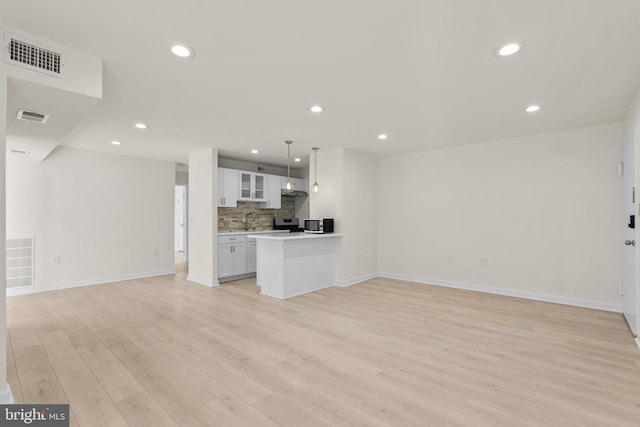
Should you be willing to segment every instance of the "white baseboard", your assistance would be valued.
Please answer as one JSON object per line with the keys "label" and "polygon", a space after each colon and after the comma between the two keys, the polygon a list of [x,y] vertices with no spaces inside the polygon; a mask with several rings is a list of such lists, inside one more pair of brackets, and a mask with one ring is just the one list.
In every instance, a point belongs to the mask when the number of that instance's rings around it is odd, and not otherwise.
{"label": "white baseboard", "polygon": [[110,283],[164,275],[175,274],[176,272],[175,268],[150,272],[138,273],[99,278],[95,279],[51,284],[16,288],[9,288],[5,290],[8,297],[65,289]]}
{"label": "white baseboard", "polygon": [[479,285],[455,282],[424,278],[381,272],[378,277],[408,281],[424,284],[475,291],[493,294],[561,304],[595,309],[612,312],[621,313],[623,307],[619,304],[610,304],[587,300],[541,294],[532,292],[490,287]]}
{"label": "white baseboard", "polygon": [[367,275],[361,276],[344,281],[338,281],[335,286],[342,287],[346,287],[359,283],[372,279],[373,279],[380,276],[379,275],[376,271],[376,273],[372,273]]}
{"label": "white baseboard", "polygon": [[239,280],[253,277],[257,277],[256,272],[252,272],[252,273],[243,274],[234,276],[229,276],[222,278],[218,278],[218,283],[221,284],[226,282],[231,281]]}
{"label": "white baseboard", "polygon": [[219,286],[219,284],[218,280],[213,280],[203,279],[189,274],[187,277],[187,281],[188,281],[201,285],[209,287],[215,287]]}
{"label": "white baseboard", "polygon": [[11,391],[10,385],[7,383],[4,390],[0,391],[0,404],[14,404],[15,400],[13,395]]}
{"label": "white baseboard", "polygon": [[334,285],[330,284],[316,289],[303,291],[290,295],[283,297],[278,296],[265,293],[261,291],[259,293],[266,296],[283,300],[296,297],[307,294],[315,292],[321,290],[333,287]]}

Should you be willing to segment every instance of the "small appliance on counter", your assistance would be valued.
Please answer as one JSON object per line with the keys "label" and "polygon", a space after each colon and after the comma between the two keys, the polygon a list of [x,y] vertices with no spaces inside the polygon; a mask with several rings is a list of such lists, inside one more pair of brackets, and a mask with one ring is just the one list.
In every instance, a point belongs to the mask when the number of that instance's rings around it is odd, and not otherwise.
{"label": "small appliance on counter", "polygon": [[321,219],[304,219],[304,231],[307,233],[334,233],[334,218],[323,218]]}
{"label": "small appliance on counter", "polygon": [[274,218],[273,229],[276,230],[288,230],[292,233],[297,232],[302,232],[305,230],[299,227],[299,220],[296,218]]}

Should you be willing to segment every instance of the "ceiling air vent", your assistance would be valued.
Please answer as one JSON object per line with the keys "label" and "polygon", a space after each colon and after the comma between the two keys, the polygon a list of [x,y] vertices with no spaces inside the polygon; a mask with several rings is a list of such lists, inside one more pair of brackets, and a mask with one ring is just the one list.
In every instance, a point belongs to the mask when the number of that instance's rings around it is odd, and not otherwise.
{"label": "ceiling air vent", "polygon": [[10,63],[58,77],[62,77],[63,54],[16,37],[7,33],[5,36],[5,61]]}
{"label": "ceiling air vent", "polygon": [[25,156],[26,156],[30,153],[28,151],[16,149],[10,149],[10,152],[13,154]]}
{"label": "ceiling air vent", "polygon": [[46,114],[26,110],[22,109],[18,109],[16,118],[20,120],[26,121],[34,123],[45,124],[50,116]]}

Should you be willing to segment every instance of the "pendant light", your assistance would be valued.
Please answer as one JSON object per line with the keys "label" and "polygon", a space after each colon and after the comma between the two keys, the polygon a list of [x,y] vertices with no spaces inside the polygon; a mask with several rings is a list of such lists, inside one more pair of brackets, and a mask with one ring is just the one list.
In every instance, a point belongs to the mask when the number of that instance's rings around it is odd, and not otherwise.
{"label": "pendant light", "polygon": [[314,152],[314,162],[315,166],[314,169],[315,177],[315,181],[312,187],[313,194],[314,193],[318,193],[319,191],[319,185],[317,181],[317,152],[319,149],[319,147],[313,147],[312,149]]}
{"label": "pendant light", "polygon": [[285,191],[286,193],[290,193],[293,191],[294,187],[293,183],[290,177],[290,145],[294,142],[289,140],[284,142],[287,144],[287,180],[285,183]]}

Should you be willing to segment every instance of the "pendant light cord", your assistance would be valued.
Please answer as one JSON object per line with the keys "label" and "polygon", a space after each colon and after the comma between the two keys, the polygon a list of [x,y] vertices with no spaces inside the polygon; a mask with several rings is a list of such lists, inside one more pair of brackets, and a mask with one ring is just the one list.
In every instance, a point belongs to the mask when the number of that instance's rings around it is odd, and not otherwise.
{"label": "pendant light cord", "polygon": [[289,140],[284,142],[287,144],[287,180],[285,186],[285,192],[290,193],[294,190],[294,186],[291,180],[290,175],[290,145],[294,142]]}
{"label": "pendant light cord", "polygon": [[313,148],[314,152],[314,163],[315,183],[317,183],[317,152],[318,148],[316,147],[317,148]]}
{"label": "pendant light cord", "polygon": [[287,159],[288,161],[288,165],[287,163],[288,168],[288,172],[287,177],[290,178],[290,146],[291,142],[289,141],[287,141],[288,151]]}
{"label": "pendant light cord", "polygon": [[319,147],[313,147],[312,149],[314,152],[314,166],[315,181],[312,187],[312,191],[316,194],[319,190],[319,185],[317,181],[317,152],[319,149]]}

